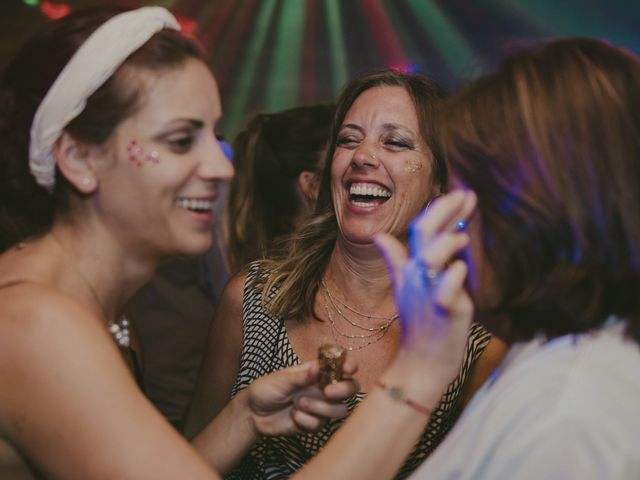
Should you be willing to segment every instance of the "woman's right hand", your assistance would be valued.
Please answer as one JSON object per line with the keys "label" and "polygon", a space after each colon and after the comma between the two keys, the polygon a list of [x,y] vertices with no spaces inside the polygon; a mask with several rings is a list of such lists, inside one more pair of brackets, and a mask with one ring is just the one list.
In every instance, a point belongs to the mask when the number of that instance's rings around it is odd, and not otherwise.
{"label": "woman's right hand", "polygon": [[343,380],[323,387],[319,385],[320,375],[320,366],[317,360],[286,368],[257,379],[248,388],[248,403],[252,421],[257,435],[278,436],[317,430],[323,427],[328,420],[342,418],[348,415],[348,407],[343,401],[359,392],[359,384],[353,377],[357,370],[356,364],[348,358],[343,367]]}
{"label": "woman's right hand", "polygon": [[440,197],[412,223],[409,249],[395,238],[386,234],[376,236],[376,242],[383,254],[392,279],[396,301],[402,325],[402,342],[397,356],[392,365],[382,377],[387,384],[403,384],[404,389],[431,401],[436,389],[440,395],[459,370],[473,313],[472,301],[464,287],[468,266],[455,256],[469,244],[469,235],[458,226],[461,220],[466,223],[476,206],[476,195],[472,192],[460,190]]}

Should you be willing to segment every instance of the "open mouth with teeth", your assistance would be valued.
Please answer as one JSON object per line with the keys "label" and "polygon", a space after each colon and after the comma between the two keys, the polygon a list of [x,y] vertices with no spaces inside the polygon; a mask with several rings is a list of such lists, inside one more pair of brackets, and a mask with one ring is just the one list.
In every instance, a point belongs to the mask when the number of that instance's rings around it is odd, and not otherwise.
{"label": "open mouth with teeth", "polygon": [[192,211],[198,213],[208,213],[213,211],[214,203],[212,200],[203,199],[185,198],[178,198],[175,203],[178,207]]}
{"label": "open mouth with teeth", "polygon": [[392,195],[391,191],[377,184],[358,182],[354,182],[348,186],[349,196],[349,202],[356,206],[365,207],[369,207],[384,204]]}

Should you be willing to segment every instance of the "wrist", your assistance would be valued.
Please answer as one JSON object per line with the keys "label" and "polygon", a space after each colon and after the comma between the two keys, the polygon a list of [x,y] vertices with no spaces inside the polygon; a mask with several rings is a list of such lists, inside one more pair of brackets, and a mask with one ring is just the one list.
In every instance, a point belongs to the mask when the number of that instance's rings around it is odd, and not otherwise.
{"label": "wrist", "polygon": [[381,380],[377,380],[375,383],[376,387],[380,388],[388,394],[391,399],[397,402],[403,403],[414,410],[428,418],[432,415],[435,407],[430,407],[419,402],[407,395],[402,387],[388,384]]}
{"label": "wrist", "polygon": [[387,392],[392,397],[396,396],[400,399],[405,399],[407,404],[414,403],[420,406],[416,410],[433,411],[439,403],[442,396],[452,379],[449,367],[446,372],[428,366],[422,358],[415,359],[410,356],[399,354],[381,376],[378,382],[378,386]]}
{"label": "wrist", "polygon": [[236,427],[243,430],[245,435],[255,440],[262,436],[257,427],[256,417],[251,398],[250,389],[253,387],[249,386],[249,387],[239,392],[232,400],[235,422]]}

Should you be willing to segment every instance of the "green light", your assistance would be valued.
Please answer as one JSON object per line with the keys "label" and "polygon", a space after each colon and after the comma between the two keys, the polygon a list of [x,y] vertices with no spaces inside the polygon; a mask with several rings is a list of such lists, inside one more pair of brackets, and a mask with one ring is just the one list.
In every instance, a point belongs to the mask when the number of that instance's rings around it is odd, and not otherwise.
{"label": "green light", "polygon": [[397,5],[392,2],[387,2],[387,4],[383,4],[386,13],[401,44],[403,49],[406,53],[408,60],[412,63],[416,62],[416,59],[420,59],[421,55],[412,38],[408,31],[407,27],[404,23],[401,17],[396,10]]}
{"label": "green light", "polygon": [[499,0],[496,5],[531,20],[544,32],[550,35],[567,35],[590,36],[598,37],[606,34],[606,28],[600,19],[588,8],[569,8],[562,2],[555,0],[523,0],[519,3]]}
{"label": "green light", "polygon": [[24,3],[28,6],[38,6],[39,2],[39,0],[24,0]]}
{"label": "green light", "polygon": [[332,85],[333,93],[337,96],[348,79],[348,73],[346,57],[345,53],[346,49],[344,41],[343,32],[338,0],[327,0],[326,6],[327,16],[327,30],[329,34],[330,54],[332,69]]}
{"label": "green light", "polygon": [[473,51],[466,41],[464,37],[456,28],[450,20],[433,0],[409,0],[408,4],[415,14],[417,19],[422,25],[426,34],[438,48],[442,54],[447,64],[456,75],[467,72],[469,68],[473,66],[472,62],[474,57]]}
{"label": "green light", "polygon": [[235,83],[236,88],[231,97],[231,101],[222,118],[221,128],[230,138],[237,133],[237,130],[240,125],[253,86],[253,82],[258,64],[259,57],[262,52],[276,5],[276,0],[266,0],[262,2],[255,27],[252,32],[251,38],[247,47],[246,56],[242,64],[240,72]]}
{"label": "green light", "polygon": [[303,37],[305,10],[304,2],[297,0],[285,0],[283,4],[274,47],[273,61],[268,79],[266,99],[264,107],[268,111],[276,111],[295,106],[298,102],[301,54],[303,42]]}

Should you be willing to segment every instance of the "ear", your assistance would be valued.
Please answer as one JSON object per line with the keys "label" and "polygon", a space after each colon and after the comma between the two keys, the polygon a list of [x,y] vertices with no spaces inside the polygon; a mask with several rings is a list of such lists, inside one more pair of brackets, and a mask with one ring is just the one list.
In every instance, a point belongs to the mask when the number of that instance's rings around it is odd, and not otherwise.
{"label": "ear", "polygon": [[304,170],[298,176],[297,182],[299,191],[306,200],[309,206],[313,206],[317,200],[319,192],[319,180],[318,176],[315,172]]}
{"label": "ear", "polygon": [[65,131],[57,141],[54,146],[53,152],[59,169],[66,179],[70,183],[80,192],[86,194],[93,193],[97,188],[97,181],[93,167],[93,163],[89,161],[89,155],[90,149],[76,140]]}

